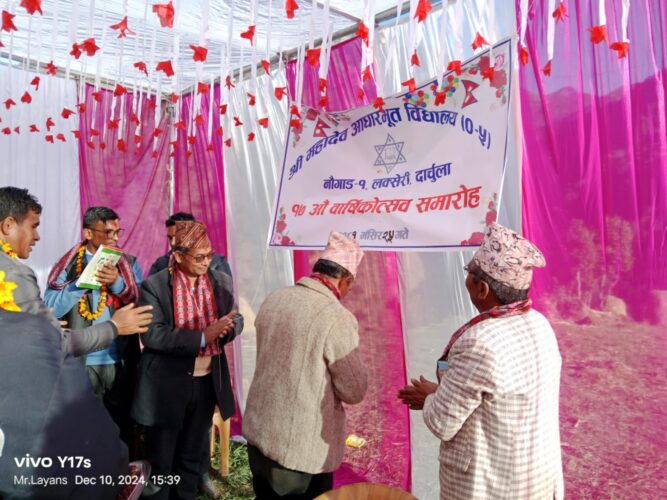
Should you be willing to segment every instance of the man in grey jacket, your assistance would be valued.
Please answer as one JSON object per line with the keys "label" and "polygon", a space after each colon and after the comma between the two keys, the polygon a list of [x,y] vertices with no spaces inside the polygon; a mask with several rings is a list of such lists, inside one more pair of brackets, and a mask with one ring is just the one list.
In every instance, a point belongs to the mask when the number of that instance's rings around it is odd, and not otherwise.
{"label": "man in grey jacket", "polygon": [[249,391],[243,425],[244,434],[249,444],[248,452],[255,493],[258,499],[276,498],[311,499],[333,487],[333,472],[341,465],[345,444],[345,412],[342,403],[353,404],[361,402],[367,390],[367,374],[359,354],[358,323],[354,316],[338,300],[348,293],[363,253],[357,242],[333,231],[324,252],[316,263],[310,276],[302,278],[295,286],[274,291],[263,303],[255,321],[257,332],[257,367]]}
{"label": "man in grey jacket", "polygon": [[80,330],[61,329],[60,324],[43,301],[34,271],[28,266],[22,263],[17,259],[27,259],[33,247],[40,238],[38,230],[42,208],[34,196],[30,195],[26,189],[8,186],[0,188],[0,269],[6,273],[5,279],[18,285],[14,293],[16,303],[23,312],[40,315],[44,317],[61,332],[61,347],[63,351],[78,356],[108,347],[117,335],[126,335],[146,332],[152,319],[151,306],[135,307],[133,303],[117,310],[109,321]]}

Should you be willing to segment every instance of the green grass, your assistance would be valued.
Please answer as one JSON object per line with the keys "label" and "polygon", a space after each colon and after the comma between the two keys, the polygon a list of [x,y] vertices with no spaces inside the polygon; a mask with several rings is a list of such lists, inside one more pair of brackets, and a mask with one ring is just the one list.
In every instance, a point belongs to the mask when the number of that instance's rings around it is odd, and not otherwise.
{"label": "green grass", "polygon": [[[219,494],[217,498],[227,500],[246,500],[255,498],[254,492],[252,486],[252,475],[248,463],[247,446],[230,441],[230,463],[229,470],[230,474],[226,477],[221,477],[218,471],[219,463],[217,459],[220,453],[216,452],[216,460],[211,460],[211,467],[209,474],[212,481],[217,489]],[[198,496],[196,500],[207,500],[211,497],[205,496]]]}

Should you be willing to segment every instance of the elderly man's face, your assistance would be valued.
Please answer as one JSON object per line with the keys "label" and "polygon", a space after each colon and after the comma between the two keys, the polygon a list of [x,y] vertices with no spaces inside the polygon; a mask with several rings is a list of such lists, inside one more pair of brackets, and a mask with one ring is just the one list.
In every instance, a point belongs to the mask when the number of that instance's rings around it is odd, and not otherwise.
{"label": "elderly man's face", "polygon": [[196,277],[205,274],[208,270],[214,254],[210,245],[208,245],[203,247],[194,249],[190,249],[185,253],[178,251],[173,254],[180,270],[190,277]]}

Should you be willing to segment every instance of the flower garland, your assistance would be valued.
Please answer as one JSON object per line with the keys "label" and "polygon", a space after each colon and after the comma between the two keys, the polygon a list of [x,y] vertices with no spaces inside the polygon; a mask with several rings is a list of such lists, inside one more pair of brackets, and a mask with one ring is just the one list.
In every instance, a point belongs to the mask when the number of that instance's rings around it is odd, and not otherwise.
{"label": "flower garland", "polygon": [[0,240],[0,247],[2,251],[10,257],[15,259],[19,257],[15,251],[14,251],[9,243],[2,240]]}
{"label": "flower garland", "polygon": [[[97,309],[94,313],[88,310],[87,294],[84,294],[79,301],[79,312],[83,318],[89,321],[94,321],[98,319],[106,307],[107,293],[106,285],[102,285],[100,292],[100,296]],[[76,263],[77,278],[81,275],[83,268],[83,257],[85,253],[85,246],[83,245],[79,248]]]}
{"label": "flower garland", "polygon": [[17,287],[16,283],[9,281],[4,280],[6,272],[0,269],[0,308],[9,311],[16,312],[20,312],[21,308],[15,303],[14,299],[13,292]]}

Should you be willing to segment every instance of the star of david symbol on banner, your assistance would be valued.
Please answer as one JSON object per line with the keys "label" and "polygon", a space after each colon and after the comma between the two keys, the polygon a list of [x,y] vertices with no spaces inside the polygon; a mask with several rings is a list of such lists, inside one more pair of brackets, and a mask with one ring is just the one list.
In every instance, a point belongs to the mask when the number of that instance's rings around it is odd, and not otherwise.
{"label": "star of david symbol on banner", "polygon": [[374,147],[378,155],[373,166],[385,166],[386,171],[388,175],[398,163],[406,163],[406,159],[402,153],[402,150],[404,146],[404,141],[396,142],[392,136],[389,133],[385,142],[383,145],[375,145]]}

